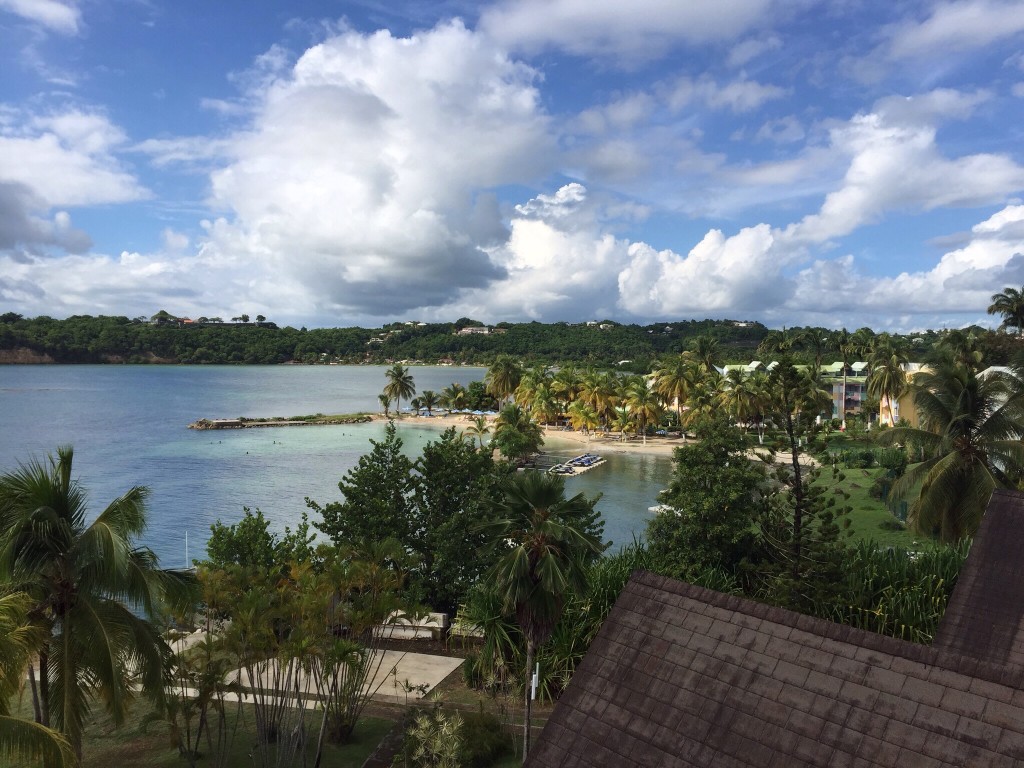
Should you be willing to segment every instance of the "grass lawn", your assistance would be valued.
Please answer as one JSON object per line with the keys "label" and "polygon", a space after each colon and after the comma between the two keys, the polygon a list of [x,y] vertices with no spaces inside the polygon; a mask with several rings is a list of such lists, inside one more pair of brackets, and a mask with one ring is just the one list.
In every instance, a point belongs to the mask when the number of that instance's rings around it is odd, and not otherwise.
{"label": "grass lawn", "polygon": [[[868,492],[877,478],[884,474],[885,470],[880,468],[862,469],[845,468],[841,471],[846,477],[835,487],[849,493],[848,503],[851,508],[850,519],[853,532],[852,540],[856,541],[872,539],[883,546],[890,546],[908,549],[918,549],[929,541],[907,530],[891,530],[883,526],[894,519],[883,501],[871,497]],[[828,471],[823,471],[821,482],[832,484],[832,480]]]}

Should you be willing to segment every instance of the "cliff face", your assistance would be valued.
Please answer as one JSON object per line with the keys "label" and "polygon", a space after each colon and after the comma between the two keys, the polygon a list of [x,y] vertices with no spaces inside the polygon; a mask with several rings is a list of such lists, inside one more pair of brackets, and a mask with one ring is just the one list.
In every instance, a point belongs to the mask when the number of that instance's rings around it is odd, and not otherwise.
{"label": "cliff face", "polygon": [[36,352],[26,348],[17,348],[13,349],[0,349],[0,364],[47,364],[56,362],[50,355]]}

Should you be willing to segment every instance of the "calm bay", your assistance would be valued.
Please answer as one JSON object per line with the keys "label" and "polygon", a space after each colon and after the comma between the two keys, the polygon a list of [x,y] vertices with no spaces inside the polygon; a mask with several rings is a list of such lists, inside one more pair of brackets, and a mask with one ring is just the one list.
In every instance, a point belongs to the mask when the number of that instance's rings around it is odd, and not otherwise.
{"label": "calm bay", "polygon": [[[383,366],[158,366],[42,365],[0,367],[0,471],[7,472],[32,456],[40,459],[66,443],[75,446],[74,473],[88,492],[92,515],[134,484],[151,488],[149,529],[144,539],[168,566],[184,565],[187,531],[190,557],[202,557],[211,522],[232,522],[241,517],[244,506],[261,509],[278,532],[300,520],[307,496],[325,504],[341,497],[336,484],[383,433],[384,423],[204,431],[189,430],[186,425],[200,418],[295,416],[316,413],[377,412],[377,397],[386,382]],[[658,492],[667,484],[671,473],[671,460],[665,456],[613,453],[605,465],[566,482],[568,493],[604,494],[598,506],[606,520],[606,536],[617,548],[642,534]],[[418,392],[483,379],[485,368],[416,366],[411,369]],[[425,419],[403,419],[398,425],[408,453],[414,455],[439,432]],[[565,454],[582,451],[578,444],[550,440],[544,449]]]}

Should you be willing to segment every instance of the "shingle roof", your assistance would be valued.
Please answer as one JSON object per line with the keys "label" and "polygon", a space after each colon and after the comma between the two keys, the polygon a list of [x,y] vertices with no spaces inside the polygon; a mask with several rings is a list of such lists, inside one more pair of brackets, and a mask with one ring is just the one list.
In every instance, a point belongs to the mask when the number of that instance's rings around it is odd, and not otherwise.
{"label": "shingle roof", "polygon": [[970,554],[960,573],[957,584],[933,643],[934,647],[956,654],[969,656],[1002,666],[1024,667],[1024,575],[1022,571],[1024,551],[1024,511],[1020,494],[1004,491],[995,491],[990,501],[972,545]]}
{"label": "shingle roof", "polygon": [[[1024,604],[1024,572],[1011,568],[1024,534],[1010,529],[1024,521],[1024,494],[999,493],[992,501],[942,628],[943,643],[928,648],[644,573],[634,573],[555,709],[531,755],[529,765],[688,766],[1024,766],[1024,667],[1019,663],[1021,608]],[[972,600],[996,578],[1013,584],[1003,598]],[[991,643],[960,637],[961,627],[981,635],[995,627]],[[975,603],[984,609],[984,623],[970,628]]]}

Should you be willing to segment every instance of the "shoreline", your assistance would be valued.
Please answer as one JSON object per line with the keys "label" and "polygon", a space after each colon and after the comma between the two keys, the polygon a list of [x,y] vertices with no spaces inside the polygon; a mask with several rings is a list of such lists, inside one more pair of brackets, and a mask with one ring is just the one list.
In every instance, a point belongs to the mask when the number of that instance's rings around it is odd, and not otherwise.
{"label": "shoreline", "polygon": [[[273,427],[330,426],[393,420],[397,424],[440,431],[453,426],[460,430],[472,424],[474,417],[466,414],[451,414],[428,416],[403,415],[386,417],[381,413],[371,414],[354,414],[343,418],[327,416],[322,420],[301,420],[281,418],[227,419],[198,419],[187,428],[212,430],[227,429],[247,429]],[[597,451],[671,456],[675,447],[686,444],[682,438],[658,436],[648,437],[645,445],[642,438],[631,437],[625,441],[620,441],[617,433],[594,433],[586,434],[558,427],[541,425],[546,446],[550,440],[576,443],[588,452]],[[497,415],[487,415],[487,423],[492,426],[497,419]]]}
{"label": "shoreline", "polygon": [[[466,414],[424,415],[405,415],[385,417],[383,413],[369,414],[358,414],[327,416],[322,420],[297,420],[265,418],[248,420],[236,419],[201,419],[189,425],[189,429],[245,429],[266,427],[319,426],[349,425],[392,420],[398,424],[440,432],[452,426],[461,431],[472,423],[475,417]],[[672,457],[676,447],[693,444],[696,438],[650,436],[645,440],[633,436],[622,442],[617,433],[600,432],[587,434],[558,427],[541,425],[545,442],[546,453],[550,451],[549,441],[573,443],[580,446],[583,452],[644,454]],[[768,453],[755,446],[749,452],[751,459],[768,461]],[[792,460],[788,452],[777,452],[772,463],[787,464]],[[817,466],[819,462],[807,454],[800,454],[800,463],[806,466]],[[497,415],[485,415],[489,426],[494,425]],[[201,422],[222,426],[196,427]]]}

